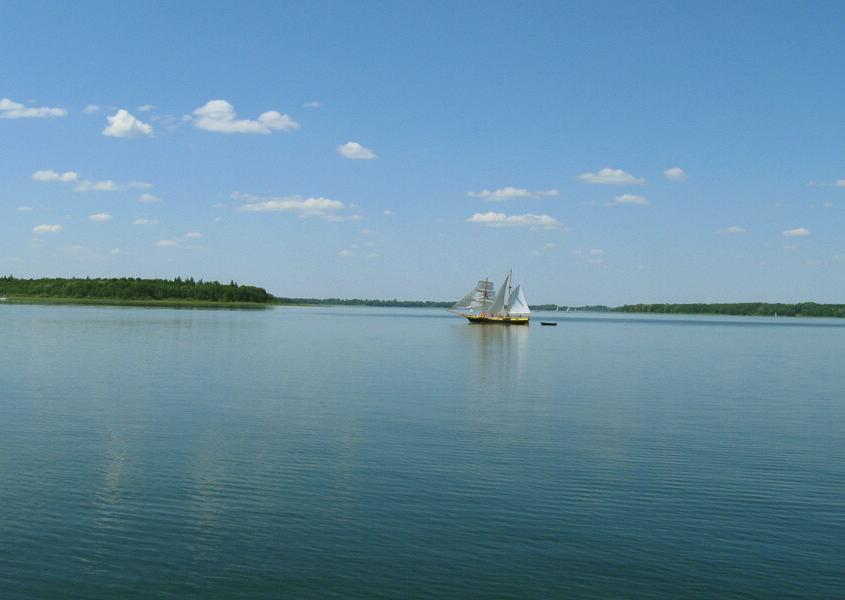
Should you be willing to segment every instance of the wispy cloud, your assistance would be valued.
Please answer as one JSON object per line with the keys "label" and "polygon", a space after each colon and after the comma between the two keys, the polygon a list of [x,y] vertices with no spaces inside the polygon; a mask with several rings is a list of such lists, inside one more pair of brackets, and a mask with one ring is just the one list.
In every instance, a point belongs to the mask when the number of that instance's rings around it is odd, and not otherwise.
{"label": "wispy cloud", "polygon": [[789,229],[782,232],[782,235],[786,237],[801,237],[810,235],[810,231],[803,227],[798,227],[800,228]]}
{"label": "wispy cloud", "polygon": [[89,104],[81,111],[86,115],[90,114],[94,114],[100,111],[101,107],[98,105],[93,104]]}
{"label": "wispy cloud", "polygon": [[549,229],[555,229],[561,227],[561,223],[556,219],[548,215],[538,215],[529,213],[517,215],[508,215],[504,213],[492,212],[486,212],[484,213],[476,213],[467,219],[467,222],[495,228],[518,227],[523,227]]}
{"label": "wispy cloud", "polygon": [[620,169],[615,169],[606,167],[594,173],[584,173],[578,176],[579,181],[590,184],[609,185],[637,185],[645,183],[645,179],[636,177]]}
{"label": "wispy cloud", "polygon": [[178,242],[174,240],[160,240],[154,245],[161,247],[174,247],[178,246]]}
{"label": "wispy cloud", "polygon": [[133,221],[133,225],[142,225],[140,226],[149,225],[154,225],[159,223],[159,220],[155,219],[142,218],[138,218]]}
{"label": "wispy cloud", "polygon": [[58,233],[63,231],[63,226],[56,224],[43,224],[35,226],[31,231],[36,234],[54,233]]}
{"label": "wispy cloud", "polygon": [[138,106],[137,109],[140,112],[149,112],[158,108],[154,105],[150,104],[143,104],[145,105]]}
{"label": "wispy cloud", "polygon": [[[153,187],[151,183],[140,181],[131,181],[125,184],[119,184],[112,180],[102,180],[98,181],[80,180],[78,174],[73,171],[59,172],[51,170],[40,170],[33,173],[31,177],[34,181],[45,182],[74,183],[76,184],[73,189],[78,192],[95,192],[100,191],[113,192],[136,188],[144,189]],[[144,201],[153,201],[151,200],[141,200]]]}
{"label": "wispy cloud", "polygon": [[39,118],[46,118],[63,117],[67,115],[67,110],[61,108],[39,107],[28,107],[23,104],[15,102],[8,98],[2,98],[0,101],[0,119]]}
{"label": "wispy cloud", "polygon": [[649,203],[647,199],[643,196],[630,194],[624,194],[617,196],[615,196],[613,201],[606,204],[613,206],[618,205],[648,205]]}
{"label": "wispy cloud", "polygon": [[337,152],[347,159],[360,160],[366,160],[375,159],[377,156],[374,151],[361,145],[358,142],[350,141],[337,147]]}
{"label": "wispy cloud", "polygon": [[96,213],[89,216],[88,219],[95,222],[106,222],[112,220],[112,215],[108,213],[100,212],[102,213]]}
{"label": "wispy cloud", "polygon": [[304,198],[298,195],[282,197],[262,198],[237,192],[232,195],[233,199],[248,202],[237,207],[237,211],[262,213],[271,212],[282,212],[294,214],[303,218],[309,218],[314,217],[329,221],[354,221],[364,219],[360,215],[338,214],[348,208],[343,202],[323,197],[314,197]]}
{"label": "wispy cloud", "polygon": [[306,102],[301,105],[305,108],[307,108],[314,109],[323,107],[324,103],[320,101],[308,101],[310,102]]}
{"label": "wispy cloud", "polygon": [[195,232],[191,231],[193,232],[188,232],[183,235],[183,238],[196,240],[197,239],[201,239],[205,236],[201,233],[199,232]]}
{"label": "wispy cloud", "polygon": [[114,115],[106,117],[110,124],[103,129],[102,134],[109,137],[128,138],[133,138],[152,135],[154,128],[150,125],[141,121],[124,109],[119,109]]}
{"label": "wispy cloud", "polygon": [[17,209],[18,212],[32,212],[33,208],[29,206],[18,206]]}
{"label": "wispy cloud", "polygon": [[72,182],[77,181],[78,177],[77,172],[69,171],[62,173],[50,170],[39,170],[32,174],[31,178],[36,181],[47,182]]}
{"label": "wispy cloud", "polygon": [[238,119],[232,104],[225,100],[220,99],[210,101],[193,111],[193,117],[188,117],[198,129],[229,134],[270,134],[274,131],[292,131],[299,128],[299,124],[290,116],[274,110],[262,113],[256,120]]}
{"label": "wispy cloud", "polygon": [[159,197],[149,193],[144,193],[139,196],[139,202],[146,203],[155,203],[161,201]]}
{"label": "wispy cloud", "polygon": [[834,185],[837,187],[845,187],[845,179],[840,179],[836,181]]}
{"label": "wispy cloud", "polygon": [[558,196],[559,193],[557,189],[541,190],[532,191],[523,188],[509,187],[505,187],[497,190],[491,190],[471,191],[467,192],[467,196],[492,201],[503,201],[513,199],[522,199]]}
{"label": "wispy cloud", "polygon": [[81,181],[74,189],[74,191],[81,192],[103,191],[112,192],[120,191],[118,185],[112,180],[105,180],[101,181]]}
{"label": "wispy cloud", "polygon": [[664,176],[669,180],[678,182],[687,180],[687,175],[684,170],[680,167],[675,166],[667,169],[664,172]]}
{"label": "wispy cloud", "polygon": [[721,235],[736,235],[745,233],[747,231],[742,227],[738,226],[730,226],[722,229],[718,229],[717,233]]}

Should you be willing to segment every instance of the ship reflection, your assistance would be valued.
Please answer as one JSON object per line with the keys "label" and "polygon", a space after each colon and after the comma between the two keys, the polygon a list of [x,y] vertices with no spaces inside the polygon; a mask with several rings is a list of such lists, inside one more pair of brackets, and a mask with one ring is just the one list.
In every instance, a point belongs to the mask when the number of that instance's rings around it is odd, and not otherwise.
{"label": "ship reflection", "polygon": [[512,389],[519,381],[524,373],[528,358],[529,337],[530,331],[528,326],[512,326],[492,324],[473,324],[461,328],[465,344],[473,347],[468,349],[469,366],[473,388],[489,392],[495,389],[502,391]]}

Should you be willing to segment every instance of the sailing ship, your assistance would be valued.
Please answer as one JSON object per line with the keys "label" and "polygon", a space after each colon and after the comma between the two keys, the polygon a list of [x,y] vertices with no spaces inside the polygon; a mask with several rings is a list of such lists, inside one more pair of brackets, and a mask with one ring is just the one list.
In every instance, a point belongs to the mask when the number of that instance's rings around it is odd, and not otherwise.
{"label": "sailing ship", "polygon": [[450,311],[466,318],[472,324],[485,324],[528,325],[530,317],[530,310],[520,284],[512,288],[512,272],[509,272],[504,282],[497,292],[493,295],[494,283],[487,278],[480,280],[472,290],[452,306]]}

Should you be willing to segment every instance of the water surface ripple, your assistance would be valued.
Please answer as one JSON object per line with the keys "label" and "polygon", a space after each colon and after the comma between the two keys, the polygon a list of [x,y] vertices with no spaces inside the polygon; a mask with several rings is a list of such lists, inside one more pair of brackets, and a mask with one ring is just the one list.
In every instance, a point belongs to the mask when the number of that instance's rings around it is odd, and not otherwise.
{"label": "water surface ripple", "polygon": [[845,584],[845,371],[841,368],[842,322],[823,320],[556,314],[557,328],[471,326],[438,310],[282,308],[259,312],[56,306],[0,306],[0,597],[208,597],[617,597],[841,597]]}

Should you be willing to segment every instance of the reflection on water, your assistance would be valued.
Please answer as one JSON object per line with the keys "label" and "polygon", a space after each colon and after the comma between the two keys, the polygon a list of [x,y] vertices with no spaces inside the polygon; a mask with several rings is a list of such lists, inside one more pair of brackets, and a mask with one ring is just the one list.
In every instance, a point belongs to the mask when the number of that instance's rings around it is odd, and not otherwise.
{"label": "reflection on water", "polygon": [[0,326],[0,597],[101,597],[450,597],[838,597],[843,589],[845,524],[841,490],[845,488],[845,372],[841,368],[842,326],[785,327],[750,318],[737,323],[710,319],[561,317],[557,328],[472,325],[437,310],[286,308],[257,312],[229,312],[6,306]]}
{"label": "reflection on water", "polygon": [[527,357],[530,326],[509,326],[494,324],[476,324],[466,326],[463,330],[474,346],[480,369],[490,369],[504,373],[512,374],[521,370]]}
{"label": "reflection on water", "polygon": [[469,393],[475,401],[488,401],[496,403],[510,394],[525,375],[525,367],[528,360],[529,338],[531,334],[530,326],[509,326],[494,324],[469,324],[455,329],[468,359],[465,375],[470,383]]}

